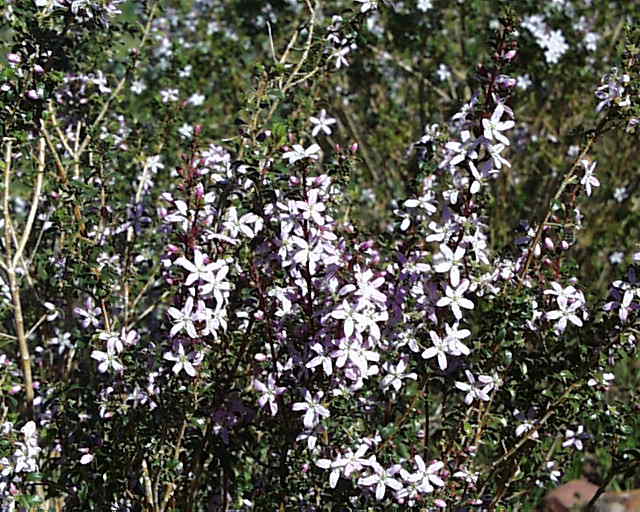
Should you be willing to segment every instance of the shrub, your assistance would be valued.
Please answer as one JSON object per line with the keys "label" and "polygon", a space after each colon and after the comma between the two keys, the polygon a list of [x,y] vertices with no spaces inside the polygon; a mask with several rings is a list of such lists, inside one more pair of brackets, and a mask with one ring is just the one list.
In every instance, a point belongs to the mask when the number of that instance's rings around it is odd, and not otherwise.
{"label": "shrub", "polygon": [[638,118],[638,10],[625,2],[503,2],[498,10],[484,2],[240,1],[149,2],[41,0],[3,1],[5,56],[0,87],[3,142],[1,298],[2,427],[0,485],[4,510],[437,510],[532,510],[548,484],[578,473],[583,451],[603,459],[602,485],[617,479],[637,487],[637,380],[633,374],[639,299],[634,157]]}

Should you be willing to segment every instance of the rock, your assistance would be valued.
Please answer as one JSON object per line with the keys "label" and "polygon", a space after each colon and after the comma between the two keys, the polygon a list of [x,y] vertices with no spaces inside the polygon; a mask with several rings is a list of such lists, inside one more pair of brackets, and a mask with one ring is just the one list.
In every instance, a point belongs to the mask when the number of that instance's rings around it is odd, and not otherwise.
{"label": "rock", "polygon": [[[583,510],[583,507],[589,503],[597,491],[598,487],[585,479],[570,481],[551,491],[545,496],[544,503],[544,512],[566,512]],[[595,512],[640,512],[640,490],[636,490],[615,492],[611,491],[604,493],[597,501],[594,508]]]}
{"label": "rock", "polygon": [[585,505],[590,501],[597,491],[598,487],[585,479],[570,481],[549,492],[545,497],[544,501],[545,505],[544,512],[569,512],[573,507]]}

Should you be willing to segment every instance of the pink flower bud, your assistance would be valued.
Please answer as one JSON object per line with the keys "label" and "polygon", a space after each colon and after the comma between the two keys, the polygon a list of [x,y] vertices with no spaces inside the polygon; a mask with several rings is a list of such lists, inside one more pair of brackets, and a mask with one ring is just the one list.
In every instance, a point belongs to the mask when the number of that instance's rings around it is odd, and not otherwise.
{"label": "pink flower bud", "polygon": [[358,143],[356,142],[355,142],[351,145],[350,149],[352,153],[356,153],[358,151],[359,147]]}
{"label": "pink flower bud", "polygon": [[21,58],[18,54],[12,53],[11,53],[7,55],[7,59],[10,63],[14,64],[18,64],[21,62]]}
{"label": "pink flower bud", "polygon": [[509,51],[503,56],[504,60],[510,61],[514,59],[516,57],[517,53],[518,52],[514,49]]}
{"label": "pink flower bud", "polygon": [[544,241],[545,245],[545,247],[549,250],[554,250],[554,244],[552,240],[548,237],[545,237]]}
{"label": "pink flower bud", "polygon": [[203,185],[201,184],[203,183],[198,183],[196,186],[195,190],[196,194],[196,198],[199,200],[203,198],[205,194]]}
{"label": "pink flower bud", "polygon": [[39,96],[36,90],[32,89],[27,92],[27,97],[30,99],[34,100],[38,100],[39,98]]}
{"label": "pink flower bud", "polygon": [[34,72],[38,74],[44,74],[45,70],[44,69],[41,65],[37,64],[35,64],[33,68]]}

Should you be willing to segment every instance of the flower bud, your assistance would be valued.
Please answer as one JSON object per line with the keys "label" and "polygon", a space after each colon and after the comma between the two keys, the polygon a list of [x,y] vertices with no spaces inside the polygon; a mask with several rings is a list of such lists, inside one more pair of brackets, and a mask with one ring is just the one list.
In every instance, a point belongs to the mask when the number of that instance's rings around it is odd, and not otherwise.
{"label": "flower bud", "polygon": [[554,246],[553,242],[550,237],[545,237],[544,242],[545,246],[548,250],[552,251],[554,250]]}

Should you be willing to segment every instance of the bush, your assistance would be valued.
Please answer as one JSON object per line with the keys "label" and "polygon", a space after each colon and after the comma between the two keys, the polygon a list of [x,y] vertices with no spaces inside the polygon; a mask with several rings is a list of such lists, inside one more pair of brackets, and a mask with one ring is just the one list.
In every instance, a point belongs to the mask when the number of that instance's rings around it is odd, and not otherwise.
{"label": "bush", "polygon": [[145,2],[114,0],[0,0],[6,24],[0,86],[3,153],[0,330],[1,395],[0,486],[3,510],[229,511],[234,510],[533,510],[547,486],[580,473],[584,452],[601,460],[601,485],[638,486],[638,385],[635,364],[640,295],[634,134],[640,118],[637,7],[626,2],[481,2],[331,0]]}

